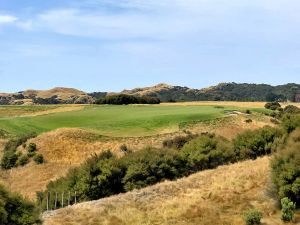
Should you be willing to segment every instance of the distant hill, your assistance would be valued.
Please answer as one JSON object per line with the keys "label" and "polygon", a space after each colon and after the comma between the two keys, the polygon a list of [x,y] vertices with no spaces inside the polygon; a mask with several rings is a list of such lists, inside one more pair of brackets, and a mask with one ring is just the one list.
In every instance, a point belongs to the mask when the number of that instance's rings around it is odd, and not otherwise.
{"label": "distant hill", "polygon": [[138,96],[147,96],[159,98],[162,102],[199,101],[259,101],[263,102],[268,101],[283,101],[300,102],[300,84],[296,84],[292,83],[283,85],[275,86],[264,84],[250,84],[244,83],[240,84],[236,83],[222,83],[215,86],[201,89],[193,89],[186,87],[178,86],[174,86],[166,84],[159,84],[151,87],[137,88],[130,90],[125,90],[119,93],[100,92],[86,93],[76,89],[70,88],[58,87],[48,90],[28,90],[10,94],[4,93],[0,95],[0,104],[5,105],[18,105],[41,104],[86,104],[93,103],[96,99],[103,98],[109,95],[118,94],[124,94]]}
{"label": "distant hill", "polygon": [[42,104],[82,104],[93,103],[94,99],[86,93],[82,91],[72,88],[57,87],[49,90],[28,90],[10,94],[0,94],[0,104],[9,105],[21,105]]}
{"label": "distant hill", "polygon": [[130,90],[126,90],[122,91],[123,94],[127,94],[141,96],[148,96],[161,98],[160,99],[165,102],[168,101],[295,101],[299,101],[300,88],[300,84],[289,84],[277,86],[273,86],[264,84],[250,84],[242,83],[244,84],[230,83],[221,83],[221,84],[207,88],[201,89],[191,89],[187,87],[175,86],[164,84],[159,84],[155,86],[151,87],[142,88],[138,88]]}

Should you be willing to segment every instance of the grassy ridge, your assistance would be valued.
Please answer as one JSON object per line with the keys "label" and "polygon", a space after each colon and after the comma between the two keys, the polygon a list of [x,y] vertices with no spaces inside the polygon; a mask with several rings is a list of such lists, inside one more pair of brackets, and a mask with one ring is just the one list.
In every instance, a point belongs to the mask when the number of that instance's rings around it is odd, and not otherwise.
{"label": "grassy ridge", "polygon": [[141,136],[157,134],[164,131],[169,132],[174,131],[178,128],[179,124],[184,122],[201,121],[209,120],[225,116],[224,111],[226,110],[239,109],[234,107],[227,107],[221,108],[210,106],[142,106],[130,105],[128,106],[91,106],[79,111],[75,111],[55,113],[45,115],[28,117],[0,118],[0,129],[4,130],[12,134],[22,134],[30,132],[40,133],[64,127],[69,128],[82,128],[92,130],[104,135],[113,136]]}

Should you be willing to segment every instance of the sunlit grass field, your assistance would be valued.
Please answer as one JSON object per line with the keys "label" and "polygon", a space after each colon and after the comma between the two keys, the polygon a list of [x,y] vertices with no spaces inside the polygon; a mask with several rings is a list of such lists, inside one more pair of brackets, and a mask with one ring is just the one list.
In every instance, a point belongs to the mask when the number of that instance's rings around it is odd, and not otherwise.
{"label": "sunlit grass field", "polygon": [[[50,131],[59,128],[81,128],[93,131],[105,136],[145,136],[176,131],[182,123],[211,120],[222,117],[227,115],[228,111],[233,110],[245,110],[245,108],[227,106],[223,107],[217,106],[177,105],[156,105],[152,106],[146,105],[130,105],[126,106],[88,106],[84,107],[80,110],[61,112],[56,112],[43,115],[28,116],[21,116],[7,117],[11,114],[14,115],[13,110],[20,111],[24,111],[33,110],[31,111],[45,110],[44,106],[32,106],[23,108],[22,106],[12,108],[6,107],[7,111],[9,115],[5,115],[5,108],[2,107],[0,118],[0,129],[5,131],[13,135],[17,135],[32,132],[40,133]],[[253,108],[254,111],[260,111],[263,109],[257,108]]]}

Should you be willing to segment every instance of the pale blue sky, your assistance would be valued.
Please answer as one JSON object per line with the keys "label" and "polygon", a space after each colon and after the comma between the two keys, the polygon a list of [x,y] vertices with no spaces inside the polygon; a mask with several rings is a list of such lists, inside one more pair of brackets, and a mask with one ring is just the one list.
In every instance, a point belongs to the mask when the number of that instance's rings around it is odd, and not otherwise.
{"label": "pale blue sky", "polygon": [[279,84],[294,82],[300,84],[300,0],[150,0],[0,0],[0,92],[12,92],[30,88],[43,89],[59,86],[75,87],[87,91],[117,91],[127,88],[152,85],[161,82],[198,88],[214,85],[220,82],[241,82]]}

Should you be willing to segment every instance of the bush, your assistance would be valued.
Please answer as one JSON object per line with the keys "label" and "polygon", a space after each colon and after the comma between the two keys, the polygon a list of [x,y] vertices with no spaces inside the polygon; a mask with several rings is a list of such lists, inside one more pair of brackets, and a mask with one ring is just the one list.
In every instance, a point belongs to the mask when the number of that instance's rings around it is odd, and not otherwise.
{"label": "bush", "polygon": [[17,164],[18,156],[16,155],[14,151],[8,150],[10,151],[5,151],[3,154],[3,156],[1,162],[1,168],[4,169],[10,169],[16,166]]}
{"label": "bush", "polygon": [[247,123],[252,123],[253,122],[252,119],[248,119],[244,121]]}
{"label": "bush", "polygon": [[41,222],[39,218],[39,212],[34,204],[24,199],[18,195],[14,194],[8,192],[4,187],[0,186],[0,224],[3,225],[26,225],[41,224]]}
{"label": "bush", "polygon": [[44,162],[44,158],[42,154],[38,154],[36,155],[35,155],[33,159],[36,163],[37,164],[43,164]]}
{"label": "bush", "polygon": [[29,163],[29,157],[27,155],[24,155],[20,156],[17,162],[17,165],[23,166]]}
{"label": "bush", "polygon": [[35,143],[30,143],[27,148],[28,153],[33,153],[37,151],[37,147]]}
{"label": "bush", "polygon": [[293,220],[295,211],[296,209],[296,204],[292,202],[289,198],[283,198],[281,201],[282,211],[282,215],[281,217],[282,221],[287,222],[289,222]]}
{"label": "bush", "polygon": [[246,131],[238,135],[234,140],[234,149],[236,157],[240,160],[247,159],[255,159],[258,157],[263,156],[269,154],[277,149],[278,145],[284,142],[285,136],[284,132],[277,128],[265,127],[257,130],[252,130]]}
{"label": "bush", "polygon": [[248,108],[245,112],[247,114],[251,114],[251,112]]}
{"label": "bush", "polygon": [[300,146],[300,129],[298,129],[291,134],[289,139],[286,148],[278,152],[273,159],[271,163],[272,173],[272,178],[273,182],[277,188],[278,195],[280,200],[287,197],[298,205],[300,205],[300,150],[299,152]]}
{"label": "bush", "polygon": [[172,139],[167,139],[163,141],[163,147],[166,148],[171,148],[180,149],[188,142],[198,136],[190,134],[186,136],[177,136]]}
{"label": "bush", "polygon": [[126,158],[123,158],[123,162],[127,169],[126,173],[122,181],[124,185],[124,190],[128,191],[145,187],[167,179],[172,180],[183,175],[185,172],[185,165],[179,156],[178,152],[170,149],[156,149],[148,148],[133,154]]}
{"label": "bush", "polygon": [[287,132],[290,133],[296,129],[298,127],[300,127],[300,115],[298,114],[296,115],[284,115],[282,119],[282,125]]}
{"label": "bush", "polygon": [[184,160],[186,160],[190,170],[193,171],[197,171],[214,168],[220,165],[228,163],[234,161],[234,154],[232,146],[230,142],[223,138],[209,135],[204,135],[192,140],[185,145],[182,149],[180,153]]}
{"label": "bush", "polygon": [[4,152],[1,161],[1,167],[4,169],[10,169],[16,166],[17,166],[18,155],[16,153],[18,146],[20,146],[24,144],[27,140],[31,138],[36,137],[36,134],[34,133],[30,133],[32,134],[25,135],[11,139],[6,143],[4,147]]}
{"label": "bush", "polygon": [[285,107],[283,111],[285,113],[296,114],[300,113],[300,109],[297,107],[293,105],[289,105]]}
{"label": "bush", "polygon": [[257,225],[261,224],[261,220],[263,215],[262,214],[261,212],[255,209],[251,209],[253,210],[250,210],[246,212],[245,212],[244,216],[244,220],[246,225]]}
{"label": "bush", "polygon": [[276,102],[270,102],[265,104],[265,108],[268,109],[273,110],[273,111],[281,109],[281,107],[280,103]]}

